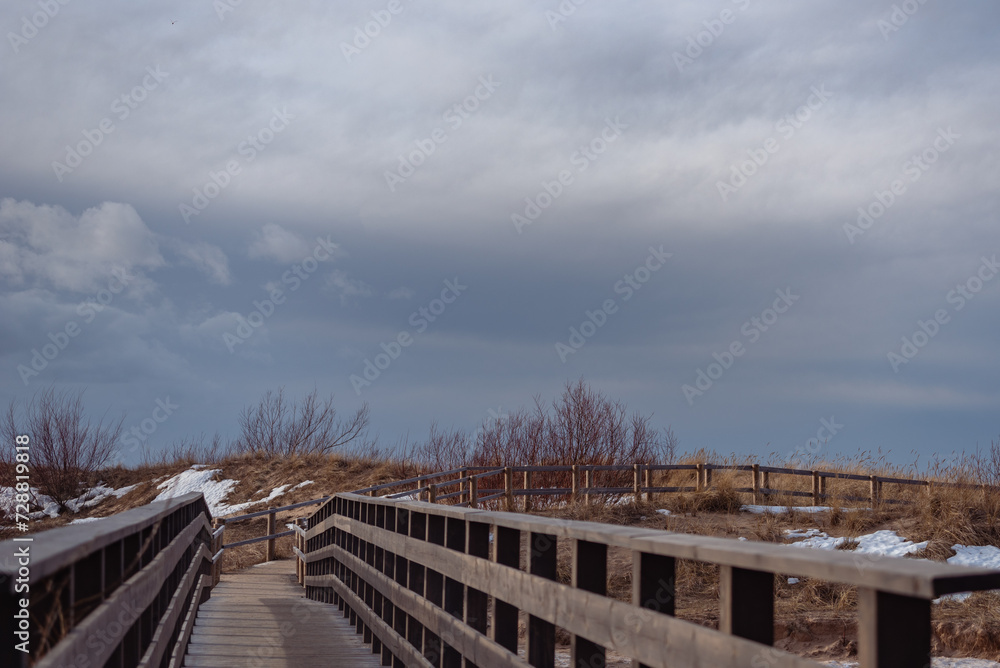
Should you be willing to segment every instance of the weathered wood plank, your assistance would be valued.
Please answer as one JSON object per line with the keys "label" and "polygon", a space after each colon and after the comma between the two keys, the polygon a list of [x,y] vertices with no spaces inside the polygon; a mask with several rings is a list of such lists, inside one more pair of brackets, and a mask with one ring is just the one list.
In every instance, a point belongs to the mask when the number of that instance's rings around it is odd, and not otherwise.
{"label": "weathered wood plank", "polygon": [[204,667],[244,665],[305,668],[333,666],[356,666],[360,668],[379,666],[381,662],[354,632],[354,627],[332,606],[305,598],[303,589],[295,583],[295,561],[277,561],[241,574],[225,575],[213,592],[212,599],[200,607],[183,665],[193,667]]}

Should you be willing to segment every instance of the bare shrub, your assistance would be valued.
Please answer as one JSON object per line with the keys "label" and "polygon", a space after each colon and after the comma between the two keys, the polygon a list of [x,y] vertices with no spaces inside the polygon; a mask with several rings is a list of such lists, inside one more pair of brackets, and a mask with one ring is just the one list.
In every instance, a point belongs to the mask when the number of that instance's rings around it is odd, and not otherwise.
{"label": "bare shrub", "polygon": [[369,408],[366,403],[347,419],[338,419],[332,395],[325,399],[320,399],[316,388],[300,402],[286,400],[283,387],[275,391],[267,390],[256,406],[245,407],[240,416],[241,436],[235,447],[237,452],[270,458],[290,455],[325,454],[340,446],[348,444],[364,434],[369,424]]}
{"label": "bare shrub", "polygon": [[575,384],[567,383],[562,395],[548,406],[536,395],[533,407],[518,409],[507,415],[486,419],[474,434],[459,430],[443,431],[433,424],[428,440],[415,448],[412,455],[436,470],[467,466],[560,465],[585,464],[602,465],[673,462],[678,441],[670,428],[660,431],[650,426],[651,417],[629,412],[620,401],[612,401],[580,380]]}
{"label": "bare shrub", "polygon": [[97,482],[96,473],[106,466],[115,452],[115,446],[121,434],[125,416],[105,424],[104,416],[95,424],[86,416],[82,400],[84,390],[56,392],[53,387],[34,395],[19,411],[15,401],[11,401],[3,420],[2,430],[6,442],[13,444],[17,434],[29,435],[32,470],[32,480],[40,492],[52,498],[65,511],[67,502],[80,494],[81,486],[93,486]]}

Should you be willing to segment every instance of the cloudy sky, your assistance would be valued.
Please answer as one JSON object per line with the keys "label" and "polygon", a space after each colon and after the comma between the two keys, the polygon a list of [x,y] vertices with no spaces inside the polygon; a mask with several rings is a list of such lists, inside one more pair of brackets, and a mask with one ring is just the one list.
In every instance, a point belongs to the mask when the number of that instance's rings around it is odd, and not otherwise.
{"label": "cloudy sky", "polygon": [[998,228],[1000,59],[994,3],[774,2],[755,0],[656,3],[358,0],[343,2],[183,1],[168,8],[123,1],[68,2],[16,0],[0,7],[0,122],[0,400],[22,399],[45,387],[83,388],[94,413],[127,411],[126,429],[170,411],[147,440],[153,450],[201,432],[235,435],[238,410],[269,388],[332,393],[345,413],[367,401],[382,442],[424,437],[431,421],[466,429],[580,378],[677,432],[683,448],[742,453],[791,452],[819,434],[829,457],[882,448],[897,463],[975,449],[1000,435]]}

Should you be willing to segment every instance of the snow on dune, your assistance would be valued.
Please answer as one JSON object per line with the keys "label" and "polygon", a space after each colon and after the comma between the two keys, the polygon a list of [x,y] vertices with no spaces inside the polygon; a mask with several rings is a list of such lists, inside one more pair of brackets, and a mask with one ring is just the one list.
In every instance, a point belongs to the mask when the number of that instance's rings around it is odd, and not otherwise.
{"label": "snow on dune", "polygon": [[807,513],[816,513],[830,511],[831,507],[821,506],[776,506],[754,505],[750,504],[741,506],[741,511],[756,514],[786,514],[790,512]]}
{"label": "snow on dune", "polygon": [[[928,541],[917,543],[906,540],[893,531],[889,530],[882,530],[856,538],[857,546],[854,553],[899,557],[922,550],[928,546]],[[787,538],[804,538],[791,545],[795,547],[803,547],[816,549],[833,550],[841,546],[849,540],[847,537],[832,537],[818,529],[803,530],[784,530]]]}
{"label": "snow on dune", "polygon": [[228,504],[224,501],[240,481],[231,479],[215,480],[216,475],[221,473],[221,469],[211,469],[201,465],[196,465],[157,485],[163,491],[153,501],[158,501],[177,497],[192,492],[202,492],[213,516],[222,516],[242,513],[255,506],[267,503],[283,495],[291,489],[296,489],[315,482],[307,480],[293,487],[289,484],[281,485],[272,489],[266,497],[241,503]]}
{"label": "snow on dune", "polygon": [[223,502],[239,481],[230,479],[226,479],[218,481],[214,480],[216,474],[221,473],[221,469],[192,468],[174,476],[159,484],[158,488],[163,490],[153,501],[161,501],[179,497],[192,492],[199,492],[203,493],[212,516],[218,516],[229,514],[229,506]]}
{"label": "snow on dune", "polygon": [[[98,484],[78,497],[67,501],[65,506],[73,513],[77,513],[86,508],[94,507],[112,496],[120,498],[136,487],[136,485],[115,489]],[[41,509],[28,514],[29,519],[36,520],[46,517],[54,518],[59,516],[59,506],[53,499],[42,493],[36,488],[32,487],[30,491],[33,500],[32,505]],[[16,490],[12,487],[0,487],[0,511],[12,518],[16,511]]]}

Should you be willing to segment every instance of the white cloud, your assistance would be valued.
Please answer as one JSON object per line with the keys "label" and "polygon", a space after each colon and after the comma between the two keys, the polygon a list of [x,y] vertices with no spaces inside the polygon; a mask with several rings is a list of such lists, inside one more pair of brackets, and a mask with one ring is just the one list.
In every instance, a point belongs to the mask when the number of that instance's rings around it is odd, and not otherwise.
{"label": "white cloud", "polygon": [[91,292],[106,286],[114,268],[145,268],[153,269],[166,265],[154,236],[131,205],[108,202],[86,210],[77,218],[60,206],[36,205],[30,202],[7,198],[0,202],[0,273],[15,286],[38,286],[83,293]]}
{"label": "white cloud", "polygon": [[345,271],[339,270],[334,270],[327,278],[326,283],[327,287],[338,293],[342,304],[346,304],[352,297],[365,298],[371,297],[375,294],[374,289],[369,285],[360,280],[350,278]]}
{"label": "white cloud", "polygon": [[263,226],[261,230],[255,234],[255,239],[248,250],[248,256],[252,259],[262,258],[275,260],[279,262],[292,262],[303,258],[310,254],[310,249],[307,243],[295,233],[291,232],[276,224],[270,223]]}
{"label": "white cloud", "polygon": [[171,243],[173,248],[184,260],[193,265],[200,271],[208,276],[213,282],[229,286],[231,279],[227,257],[221,249],[214,245],[202,242],[198,243],[178,242]]}

